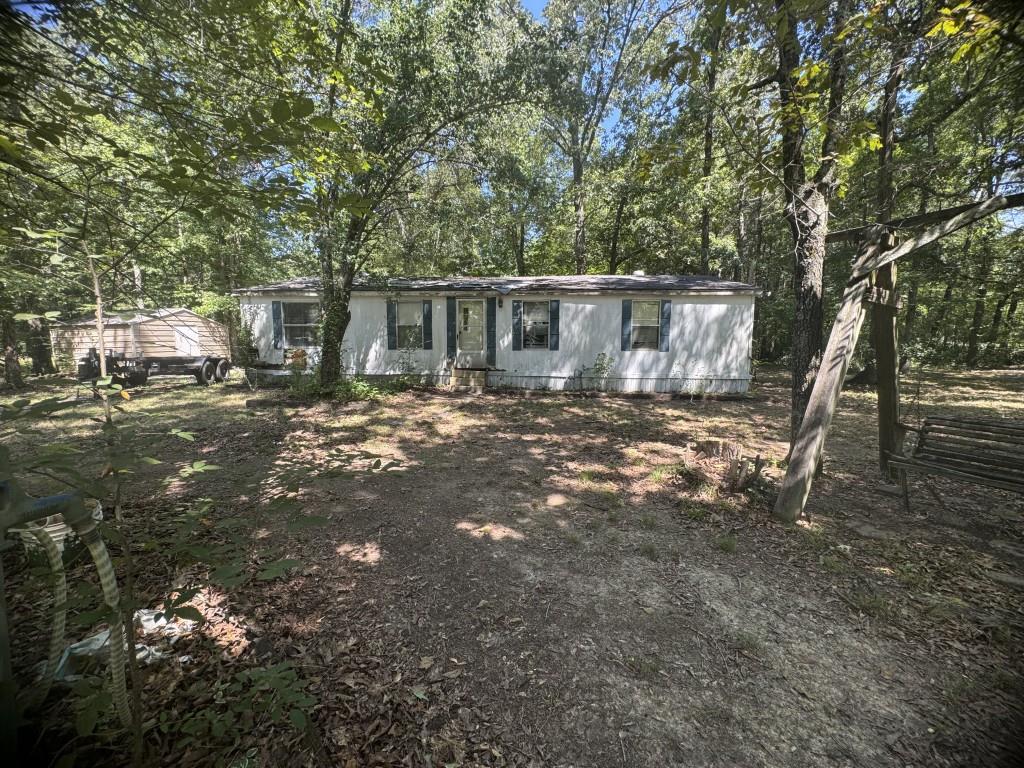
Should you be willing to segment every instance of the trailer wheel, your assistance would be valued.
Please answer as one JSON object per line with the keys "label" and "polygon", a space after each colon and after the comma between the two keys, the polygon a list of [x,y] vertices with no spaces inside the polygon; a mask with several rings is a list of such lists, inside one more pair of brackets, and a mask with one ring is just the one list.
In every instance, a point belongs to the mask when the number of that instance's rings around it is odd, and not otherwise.
{"label": "trailer wheel", "polygon": [[203,361],[203,362],[195,374],[198,383],[204,387],[213,383],[215,375],[215,368],[214,361],[208,359]]}
{"label": "trailer wheel", "polygon": [[148,367],[140,367],[135,369],[129,374],[128,381],[131,386],[141,386],[147,384],[149,373]]}
{"label": "trailer wheel", "polygon": [[220,359],[216,363],[214,378],[217,383],[221,383],[224,382],[230,369],[230,364],[228,360],[224,359]]}

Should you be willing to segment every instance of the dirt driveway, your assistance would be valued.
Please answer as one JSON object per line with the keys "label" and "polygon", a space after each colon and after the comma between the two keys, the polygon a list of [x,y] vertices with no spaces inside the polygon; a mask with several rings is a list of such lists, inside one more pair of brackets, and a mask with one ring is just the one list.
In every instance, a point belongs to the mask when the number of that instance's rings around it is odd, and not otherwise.
{"label": "dirt driveway", "polygon": [[[1016,764],[1022,752],[1024,506],[1012,497],[940,482],[947,509],[918,492],[909,518],[899,500],[876,490],[871,394],[845,394],[824,477],[814,489],[808,522],[789,528],[773,524],[768,513],[786,447],[787,393],[782,376],[767,376],[747,401],[706,401],[412,393],[345,405],[244,407],[247,392],[221,390],[214,402],[181,388],[151,388],[136,405],[167,424],[187,399],[195,444],[172,444],[181,461],[202,458],[221,468],[167,485],[141,479],[136,511],[209,496],[235,513],[285,496],[327,524],[288,537],[285,552],[303,565],[286,580],[243,589],[230,600],[230,612],[251,629],[238,663],[292,659],[319,701],[311,715],[315,736],[292,745],[313,765],[760,766],[923,766]],[[928,377],[908,397],[911,418],[926,412],[1024,416],[1024,388],[1020,374]],[[699,458],[689,446],[700,439],[726,440],[771,460],[763,486],[742,496],[722,491],[723,464]],[[268,735],[261,748],[268,761],[280,747]]]}

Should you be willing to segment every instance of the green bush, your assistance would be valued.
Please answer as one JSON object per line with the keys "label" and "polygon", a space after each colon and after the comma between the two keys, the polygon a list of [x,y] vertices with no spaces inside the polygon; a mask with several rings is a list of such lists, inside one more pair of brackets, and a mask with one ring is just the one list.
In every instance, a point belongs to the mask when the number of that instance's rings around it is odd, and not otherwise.
{"label": "green bush", "polygon": [[353,377],[340,380],[333,392],[334,399],[345,401],[377,401],[410,388],[409,382],[403,379],[398,379],[387,381],[372,382],[362,377]]}

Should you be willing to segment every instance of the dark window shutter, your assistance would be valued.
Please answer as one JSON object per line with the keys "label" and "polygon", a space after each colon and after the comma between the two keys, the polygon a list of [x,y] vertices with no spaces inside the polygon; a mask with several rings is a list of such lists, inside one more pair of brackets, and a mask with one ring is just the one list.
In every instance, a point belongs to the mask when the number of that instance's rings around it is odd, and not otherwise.
{"label": "dark window shutter", "polygon": [[560,307],[560,300],[551,300],[549,303],[549,350],[559,350],[559,329]]}
{"label": "dark window shutter", "polygon": [[664,352],[668,352],[670,347],[670,334],[671,314],[672,304],[671,300],[665,299],[661,301],[660,318],[659,351]]}
{"label": "dark window shutter", "polygon": [[517,351],[522,350],[522,346],[523,302],[515,299],[512,303],[512,347],[513,351]]}
{"label": "dark window shutter", "polygon": [[272,301],[272,308],[273,342],[273,346],[276,350],[282,347],[284,337],[283,316],[282,301]]}
{"label": "dark window shutter", "polygon": [[456,315],[457,313],[456,300],[453,296],[446,299],[446,340],[447,344],[446,351],[447,360],[454,362],[456,355]]}
{"label": "dark window shutter", "polygon": [[396,301],[388,300],[386,304],[387,310],[387,349],[392,350],[397,349],[397,306]]}
{"label": "dark window shutter", "polygon": [[486,361],[488,366],[496,366],[496,297],[487,297],[486,302]]}
{"label": "dark window shutter", "polygon": [[622,299],[622,305],[621,328],[621,351],[629,351],[631,347],[632,315],[632,300],[626,299]]}
{"label": "dark window shutter", "polygon": [[422,303],[422,321],[423,349],[428,350],[432,350],[432,301],[425,299]]}

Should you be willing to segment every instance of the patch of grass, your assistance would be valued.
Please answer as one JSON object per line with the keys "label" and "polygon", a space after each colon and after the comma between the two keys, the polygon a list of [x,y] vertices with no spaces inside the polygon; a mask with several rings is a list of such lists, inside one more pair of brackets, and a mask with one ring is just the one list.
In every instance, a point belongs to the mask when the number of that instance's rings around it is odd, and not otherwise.
{"label": "patch of grass", "polygon": [[621,514],[618,512],[613,510],[608,512],[606,518],[607,522],[611,525],[615,525],[621,522],[622,518]]}
{"label": "patch of grass", "polygon": [[760,656],[763,654],[764,646],[758,637],[750,632],[740,631],[733,636],[731,644],[735,650],[754,656]]}
{"label": "patch of grass", "polygon": [[854,609],[863,614],[877,619],[889,619],[895,617],[895,608],[891,602],[883,596],[868,590],[857,590],[847,598]]}
{"label": "patch of grass", "polygon": [[640,555],[652,561],[659,561],[659,553],[657,547],[652,543],[645,543],[640,545],[637,550]]}
{"label": "patch of grass", "polygon": [[617,508],[623,506],[623,501],[616,490],[607,489],[598,490],[598,496],[601,502],[606,506],[610,508]]}
{"label": "patch of grass", "polygon": [[707,480],[702,480],[697,486],[695,493],[698,498],[703,500],[710,501],[716,500],[719,496],[720,489],[717,485]]}
{"label": "patch of grass", "polygon": [[605,525],[605,521],[598,516],[595,515],[587,519],[584,526],[587,530],[593,532],[600,531]]}
{"label": "patch of grass", "polygon": [[828,572],[837,574],[847,571],[849,567],[846,561],[842,558],[836,555],[830,554],[822,556],[819,561],[823,568]]}
{"label": "patch of grass", "polygon": [[639,519],[639,523],[640,527],[646,530],[654,530],[657,526],[657,518],[652,514],[644,514]]}
{"label": "patch of grass", "polygon": [[593,472],[589,470],[585,470],[580,472],[578,477],[581,482],[586,484],[593,483],[595,478]]}
{"label": "patch of grass", "polygon": [[706,507],[689,499],[684,499],[680,504],[680,508],[687,518],[693,521],[702,521],[708,518],[709,512]]}
{"label": "patch of grass", "polygon": [[577,533],[573,532],[568,532],[565,537],[566,543],[574,547],[579,547],[582,543],[582,539]]}
{"label": "patch of grass", "polygon": [[727,553],[734,553],[737,547],[737,537],[731,533],[718,538],[715,543],[716,547],[721,551]]}
{"label": "patch of grass", "polygon": [[648,476],[648,478],[652,483],[660,485],[666,481],[671,471],[671,467],[659,466],[654,469]]}

